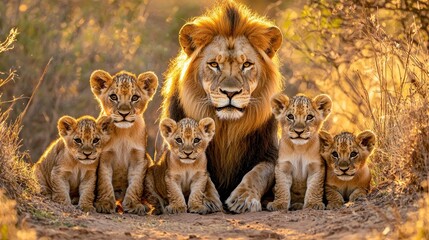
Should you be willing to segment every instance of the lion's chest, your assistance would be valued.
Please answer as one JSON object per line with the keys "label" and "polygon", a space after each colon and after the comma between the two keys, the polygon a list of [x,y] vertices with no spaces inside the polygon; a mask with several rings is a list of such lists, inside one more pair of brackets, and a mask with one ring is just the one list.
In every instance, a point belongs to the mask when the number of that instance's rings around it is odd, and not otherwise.
{"label": "lion's chest", "polygon": [[185,170],[185,168],[182,172],[177,174],[180,180],[179,179],[179,184],[185,197],[189,196],[189,195],[191,191],[191,185],[195,176],[195,171],[191,170]]}

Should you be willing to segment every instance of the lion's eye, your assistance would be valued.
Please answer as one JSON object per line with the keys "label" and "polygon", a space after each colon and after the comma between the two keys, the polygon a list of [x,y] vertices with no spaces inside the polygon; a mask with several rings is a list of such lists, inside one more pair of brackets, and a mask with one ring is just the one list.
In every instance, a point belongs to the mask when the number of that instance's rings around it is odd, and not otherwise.
{"label": "lion's eye", "polygon": [[353,151],[350,153],[350,157],[353,158],[357,156],[359,154],[355,151]]}
{"label": "lion's eye", "polygon": [[294,120],[294,115],[292,114],[288,114],[287,117],[289,120]]}
{"label": "lion's eye", "polygon": [[180,138],[176,138],[175,141],[179,144],[183,143],[182,139]]}
{"label": "lion's eye", "polygon": [[307,115],[306,120],[309,121],[313,119],[315,117],[312,115]]}
{"label": "lion's eye", "polygon": [[118,99],[117,95],[116,94],[112,94],[108,97],[113,101],[117,101]]}
{"label": "lion's eye", "polygon": [[194,141],[194,143],[198,143],[202,140],[199,138],[195,138]]}
{"label": "lion's eye", "polygon": [[244,62],[242,66],[243,66],[243,70],[245,68],[247,68],[253,65],[253,63],[247,61],[245,62]]}
{"label": "lion's eye", "polygon": [[135,101],[139,100],[140,97],[136,95],[133,95],[131,100],[135,102]]}
{"label": "lion's eye", "polygon": [[338,154],[335,150],[333,153],[332,151],[332,155],[334,158],[338,158]]}
{"label": "lion's eye", "polygon": [[99,138],[94,138],[93,141],[94,144],[98,143],[100,140]]}
{"label": "lion's eye", "polygon": [[79,138],[75,138],[73,139],[75,143],[80,144],[82,143],[82,140]]}
{"label": "lion's eye", "polygon": [[209,62],[208,65],[213,68],[219,68],[219,64],[216,62]]}

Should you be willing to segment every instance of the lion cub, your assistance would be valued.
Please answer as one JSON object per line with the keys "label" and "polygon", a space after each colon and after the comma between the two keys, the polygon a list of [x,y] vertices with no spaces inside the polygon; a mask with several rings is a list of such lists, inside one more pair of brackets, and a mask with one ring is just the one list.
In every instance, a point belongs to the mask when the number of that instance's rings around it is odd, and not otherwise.
{"label": "lion cub", "polygon": [[367,130],[362,132],[356,136],[348,132],[343,132],[337,135],[333,139],[329,132],[321,131],[320,135],[321,143],[321,152],[322,156],[326,162],[327,167],[327,171],[325,183],[325,194],[327,201],[327,209],[336,209],[341,207],[346,200],[353,201],[359,198],[365,198],[369,190],[370,186],[371,175],[368,167],[366,161],[373,151],[376,141],[376,135],[371,131]]}
{"label": "lion cub", "polygon": [[152,98],[158,85],[158,77],[152,72],[146,72],[137,76],[124,70],[112,76],[103,70],[98,70],[93,72],[90,78],[91,89],[101,106],[102,110],[99,116],[112,116],[114,123],[113,130],[111,134],[111,140],[104,149],[100,160],[100,164],[98,169],[97,194],[95,205],[97,212],[106,213],[111,213],[115,212],[116,206],[116,200],[122,200],[122,206],[125,212],[133,213],[141,215],[146,213],[148,207],[141,203],[141,199],[143,192],[143,183],[149,163],[146,157],[147,135],[146,127],[143,114]]}
{"label": "lion cub", "polygon": [[323,160],[320,155],[319,131],[324,121],[330,113],[332,102],[329,96],[322,94],[311,99],[303,95],[298,95],[290,99],[286,95],[278,94],[271,99],[272,110],[282,129],[282,135],[279,148],[279,157],[275,169],[275,185],[274,189],[275,199],[266,206],[269,211],[307,208],[320,209],[324,209],[323,198],[323,186],[325,174],[325,168]]}
{"label": "lion cub", "polygon": [[[146,198],[149,203],[155,207],[153,214],[160,214],[164,212],[173,213],[180,213],[188,211],[192,213],[198,213],[203,214],[220,211],[222,206],[219,195],[214,186],[207,171],[207,160],[205,151],[215,132],[215,124],[213,119],[209,118],[204,118],[198,122],[187,117],[176,123],[173,119],[166,118],[161,121],[160,126],[161,134],[168,145],[168,150],[164,152],[158,161],[150,167],[146,180]],[[211,201],[206,201],[207,194],[214,194],[209,199],[216,199],[215,203]],[[185,198],[189,199],[187,204]]]}
{"label": "lion cub", "polygon": [[54,201],[68,205],[78,199],[78,207],[84,211],[93,211],[94,192],[96,183],[96,171],[100,154],[103,148],[110,139],[111,125],[112,119],[109,117],[102,117],[97,121],[92,117],[88,116],[84,116],[76,120],[69,116],[63,116],[58,122],[59,139],[52,143],[33,167],[33,171],[35,178],[40,186],[41,193],[45,195],[51,195]]}

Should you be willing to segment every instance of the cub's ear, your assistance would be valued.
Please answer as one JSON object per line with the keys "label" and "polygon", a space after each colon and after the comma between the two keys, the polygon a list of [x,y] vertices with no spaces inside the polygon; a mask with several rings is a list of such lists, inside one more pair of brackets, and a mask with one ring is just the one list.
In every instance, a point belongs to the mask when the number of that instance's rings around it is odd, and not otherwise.
{"label": "cub's ear", "polygon": [[113,130],[113,118],[109,116],[101,116],[97,121],[97,126],[103,134],[110,134]]}
{"label": "cub's ear", "polygon": [[68,116],[64,116],[60,118],[57,125],[58,130],[61,137],[64,137],[68,135],[76,128],[77,124],[77,120],[72,117]]}
{"label": "cub's ear", "polygon": [[331,111],[332,104],[332,100],[331,99],[328,95],[324,94],[321,94],[313,98],[313,106],[323,117],[325,119],[328,117]]}
{"label": "cub's ear", "polygon": [[199,127],[202,132],[211,140],[213,137],[215,133],[215,123],[213,119],[208,117],[206,118],[204,118],[199,121]]}
{"label": "cub's ear", "polygon": [[356,141],[359,145],[361,147],[368,150],[369,154],[370,153],[374,150],[376,142],[376,136],[372,131],[368,130],[362,132],[356,137]]}
{"label": "cub's ear", "polygon": [[282,43],[282,34],[279,28],[275,26],[272,26],[258,31],[254,31],[253,33],[248,36],[248,38],[251,44],[255,47],[262,50],[266,53],[269,58],[273,58],[276,53],[280,47]]}
{"label": "cub's ear", "polygon": [[281,117],[281,116],[286,110],[289,105],[289,98],[285,95],[281,93],[279,93],[271,98],[271,105],[272,111],[277,120],[278,119]]}
{"label": "cub's ear", "polygon": [[161,135],[162,135],[164,139],[170,138],[172,134],[177,128],[177,124],[174,120],[169,118],[166,118],[161,121],[160,126]]}
{"label": "cub's ear", "polygon": [[323,130],[319,132],[320,146],[320,152],[322,153],[327,151],[333,142],[333,139],[330,133],[326,131]]}
{"label": "cub's ear", "polygon": [[195,24],[191,23],[187,23],[180,29],[179,34],[179,42],[183,51],[189,56],[193,55],[192,54],[198,47],[207,45],[208,43],[212,41],[213,37],[210,33],[205,31],[201,28],[200,28]]}
{"label": "cub's ear", "polygon": [[90,77],[90,84],[92,92],[97,96],[99,96],[104,89],[105,89],[112,83],[113,79],[111,75],[105,71],[101,70],[97,70],[93,72]]}
{"label": "cub's ear", "polygon": [[158,86],[158,78],[154,72],[148,71],[149,72],[142,73],[138,76],[137,81],[138,85],[148,93],[149,98],[152,98]]}

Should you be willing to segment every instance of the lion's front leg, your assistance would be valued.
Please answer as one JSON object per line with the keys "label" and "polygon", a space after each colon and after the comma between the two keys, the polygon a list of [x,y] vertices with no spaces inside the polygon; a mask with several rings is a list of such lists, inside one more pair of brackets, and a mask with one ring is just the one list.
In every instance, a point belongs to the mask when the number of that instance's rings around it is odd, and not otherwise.
{"label": "lion's front leg", "polygon": [[90,170],[92,171],[87,171],[81,182],[79,186],[79,194],[80,196],[78,206],[82,211],[87,212],[93,212],[95,211],[94,202],[95,195],[94,194],[96,182],[96,170]]}
{"label": "lion's front leg", "polygon": [[59,166],[58,168],[54,168],[51,173],[52,193],[52,200],[59,203],[69,205],[71,205],[70,192],[70,185],[68,179],[70,175],[70,173],[62,172],[64,171],[59,170]]}
{"label": "lion's front leg", "polygon": [[311,163],[308,167],[307,189],[305,195],[303,208],[310,208],[318,210],[323,210],[325,207],[323,200],[324,187],[325,169],[323,163]]}
{"label": "lion's front leg", "polygon": [[275,185],[274,190],[275,198],[273,202],[268,203],[267,209],[271,211],[284,210],[288,210],[290,206],[291,199],[291,195],[290,191],[292,184],[292,178],[293,180],[292,173],[293,167],[290,161],[282,162],[277,164],[275,168]]}
{"label": "lion's front leg", "polygon": [[125,212],[134,213],[139,215],[143,215],[147,213],[150,207],[144,205],[141,201],[143,193],[143,186],[144,178],[146,174],[147,170],[147,161],[144,160],[145,155],[143,151],[137,151],[133,152],[132,159],[133,159],[130,164],[128,171],[128,186],[125,194],[124,199],[122,204]]}
{"label": "lion's front leg", "polygon": [[245,175],[240,183],[231,194],[226,201],[226,203],[230,211],[238,213],[249,212],[254,212],[262,210],[261,201],[261,197],[266,193],[273,182],[274,178],[274,169],[275,167],[273,163],[265,162],[261,162]]}
{"label": "lion's front leg", "polygon": [[190,213],[208,214],[209,210],[203,203],[204,193],[206,187],[208,176],[209,175],[205,172],[199,172],[194,175],[190,188],[191,190],[189,197],[188,204],[188,209]]}
{"label": "lion's front leg", "polygon": [[203,204],[209,209],[209,213],[217,212],[222,211],[222,202],[221,202],[219,194],[215,186],[210,177],[208,177],[204,194],[203,200]]}

